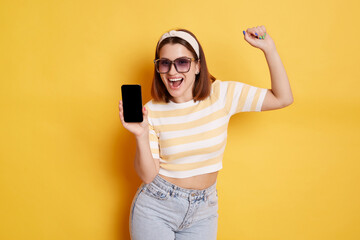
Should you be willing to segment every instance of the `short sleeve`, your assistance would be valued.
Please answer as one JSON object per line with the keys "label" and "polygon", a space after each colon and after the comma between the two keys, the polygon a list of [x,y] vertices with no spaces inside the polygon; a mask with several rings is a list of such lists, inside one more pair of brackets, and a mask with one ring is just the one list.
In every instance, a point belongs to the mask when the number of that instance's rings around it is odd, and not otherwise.
{"label": "short sleeve", "polygon": [[232,102],[230,112],[231,115],[241,112],[260,112],[266,94],[269,89],[260,88],[249,85],[244,83],[238,82],[228,82],[227,93],[226,97],[232,99],[226,99]]}

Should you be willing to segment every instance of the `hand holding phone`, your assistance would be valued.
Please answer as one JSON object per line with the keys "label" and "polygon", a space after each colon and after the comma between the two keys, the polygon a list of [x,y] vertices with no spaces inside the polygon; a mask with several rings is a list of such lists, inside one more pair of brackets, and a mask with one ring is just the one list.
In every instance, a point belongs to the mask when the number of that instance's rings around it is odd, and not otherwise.
{"label": "hand holding phone", "polygon": [[139,85],[127,85],[127,84],[121,86],[123,109],[124,121],[127,122],[143,122],[142,100],[141,90],[141,86]]}

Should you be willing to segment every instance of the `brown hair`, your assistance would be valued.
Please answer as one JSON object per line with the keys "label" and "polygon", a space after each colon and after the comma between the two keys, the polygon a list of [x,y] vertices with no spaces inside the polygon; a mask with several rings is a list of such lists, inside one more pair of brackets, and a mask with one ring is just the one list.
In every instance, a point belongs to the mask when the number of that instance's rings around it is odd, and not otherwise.
{"label": "brown hair", "polygon": [[[194,101],[203,100],[209,96],[211,91],[211,83],[217,79],[211,75],[208,70],[203,50],[200,44],[196,38],[194,34],[187,30],[183,29],[177,29],[177,31],[181,31],[186,32],[190,34],[195,38],[199,45],[199,51],[200,59],[192,47],[187,41],[177,37],[170,37],[166,38],[157,46],[155,54],[155,59],[159,59],[159,52],[162,47],[167,44],[180,44],[186,47],[190,51],[191,51],[196,61],[200,60],[200,69],[200,73],[196,75],[193,92]],[[164,84],[161,79],[160,75],[154,67],[154,74],[151,91],[151,95],[155,101],[165,102],[169,102],[172,97],[168,92]]]}

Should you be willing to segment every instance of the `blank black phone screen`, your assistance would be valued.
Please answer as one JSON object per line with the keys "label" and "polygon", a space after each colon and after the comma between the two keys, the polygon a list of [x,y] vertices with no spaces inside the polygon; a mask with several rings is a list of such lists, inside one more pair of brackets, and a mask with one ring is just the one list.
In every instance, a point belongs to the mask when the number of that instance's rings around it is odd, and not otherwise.
{"label": "blank black phone screen", "polygon": [[141,86],[139,85],[122,85],[121,89],[122,95],[124,118],[125,122],[143,122],[142,103]]}

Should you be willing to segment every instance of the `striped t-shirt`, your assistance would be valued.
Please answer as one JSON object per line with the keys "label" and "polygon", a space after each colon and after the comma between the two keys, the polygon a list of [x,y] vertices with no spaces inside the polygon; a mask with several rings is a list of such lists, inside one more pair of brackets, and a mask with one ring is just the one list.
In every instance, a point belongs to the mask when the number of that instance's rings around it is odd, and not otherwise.
{"label": "striped t-shirt", "polygon": [[267,91],[268,89],[258,88],[243,83],[217,80],[212,83],[212,88],[210,96],[204,100],[200,101],[191,101],[183,103],[175,103],[171,101],[168,103],[162,103],[151,101],[146,104],[149,115],[148,114],[150,137],[150,147],[152,152],[153,158],[160,160],[160,169],[159,174],[170,177],[177,178],[184,178],[219,171],[222,167],[222,160],[227,138],[227,129],[230,117],[234,114],[241,112],[260,111]]}

